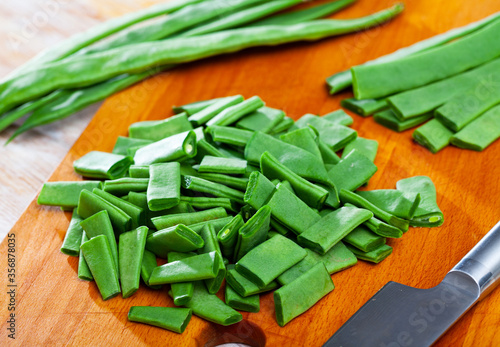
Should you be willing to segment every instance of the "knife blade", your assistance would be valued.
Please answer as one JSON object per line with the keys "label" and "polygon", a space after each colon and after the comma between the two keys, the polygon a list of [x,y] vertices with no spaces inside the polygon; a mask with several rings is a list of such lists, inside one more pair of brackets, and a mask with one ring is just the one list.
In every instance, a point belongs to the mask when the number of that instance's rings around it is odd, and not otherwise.
{"label": "knife blade", "polygon": [[500,222],[498,222],[480,241],[445,277],[441,283],[431,289],[420,289],[411,287],[391,281],[383,287],[348,320],[323,346],[327,347],[372,346],[385,347],[414,346],[430,346],[479,300],[491,292],[499,282],[500,272]]}

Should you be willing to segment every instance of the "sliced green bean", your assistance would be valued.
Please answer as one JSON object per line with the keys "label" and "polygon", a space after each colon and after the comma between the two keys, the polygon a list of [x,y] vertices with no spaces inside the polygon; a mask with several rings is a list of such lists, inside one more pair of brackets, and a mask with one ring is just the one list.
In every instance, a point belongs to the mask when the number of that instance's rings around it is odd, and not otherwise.
{"label": "sliced green bean", "polygon": [[144,283],[149,287],[153,289],[160,289],[162,285],[153,286],[149,284],[149,279],[153,270],[158,266],[157,263],[156,255],[148,250],[144,248],[143,260],[142,258],[141,269],[141,277]]}
{"label": "sliced green bean", "polygon": [[246,191],[244,195],[244,203],[251,205],[255,210],[259,209],[270,199],[276,188],[275,186],[269,179],[259,172],[253,172],[250,176]]}
{"label": "sliced green bean", "polygon": [[329,121],[335,124],[347,126],[351,126],[352,125],[354,121],[352,117],[347,114],[344,110],[340,109],[335,111],[334,111],[324,115],[321,118]]}
{"label": "sliced green bean", "polygon": [[150,174],[149,183],[147,189],[147,198],[149,209],[152,211],[159,211],[169,209],[179,204],[180,200],[181,177],[180,168],[180,164],[177,162],[173,162],[169,163],[152,164],[149,170]]}
{"label": "sliced green bean", "polygon": [[222,207],[212,208],[212,209],[189,213],[173,214],[169,214],[153,218],[152,221],[155,226],[158,230],[168,228],[175,226],[179,224],[183,224],[187,226],[205,221],[221,218],[223,218],[227,216],[226,210]]}
{"label": "sliced green bean", "polygon": [[217,274],[215,278],[211,279],[207,279],[204,281],[207,289],[210,294],[216,294],[219,290],[225,277],[226,271],[221,251],[215,230],[213,226],[208,224],[201,230],[200,235],[204,241],[204,246],[197,251],[201,254],[206,253],[215,252],[219,258],[219,264]]}
{"label": "sliced green bean", "polygon": [[228,175],[223,174],[211,173],[199,173],[198,177],[212,182],[219,183],[223,184],[229,187],[234,188],[241,191],[246,191],[248,183],[248,178],[240,177],[236,177]]}
{"label": "sliced green bean", "polygon": [[132,158],[120,155],[109,153],[96,151],[92,151],[73,162],[73,167],[76,173],[89,178],[95,178],[114,179],[122,177],[127,173],[128,169],[133,162]]}
{"label": "sliced green bean", "polygon": [[400,238],[403,234],[403,230],[396,227],[388,224],[374,217],[364,223],[364,225],[374,233],[382,237],[389,238]]}
{"label": "sliced green bean", "polygon": [[457,133],[452,136],[451,141],[452,144],[461,148],[469,149],[477,151],[481,151],[483,150],[500,137],[500,107],[496,106],[479,117],[467,125]]}
{"label": "sliced green bean", "polygon": [[208,173],[231,174],[243,174],[246,172],[247,162],[246,160],[235,159],[231,158],[221,158],[210,156],[205,156],[201,162],[198,171],[201,173]]}
{"label": "sliced green bean", "polygon": [[341,159],[338,156],[333,150],[320,139],[319,139],[318,143],[318,147],[321,153],[322,159],[325,164],[328,164],[335,165],[339,163]]}
{"label": "sliced green bean", "polygon": [[262,243],[267,239],[267,235],[270,228],[271,208],[265,204],[239,229],[238,236],[234,252],[234,261],[236,262],[239,260],[254,248]]}
{"label": "sliced green bean", "polygon": [[363,208],[373,212],[374,216],[389,224],[398,228],[403,231],[407,231],[409,226],[409,222],[384,211],[370,202],[359,195],[350,191],[341,188],[339,196],[342,202],[352,204],[360,208]]}
{"label": "sliced green bean", "polygon": [[238,232],[243,225],[245,224],[240,213],[233,218],[224,226],[219,230],[217,237],[221,250],[223,256],[227,258],[233,258],[234,252],[238,238],[239,234]]}
{"label": "sliced green bean", "polygon": [[[78,278],[84,280],[89,281],[93,281],[93,277],[91,272],[86,261],[82,251],[80,247],[79,255],[78,270]],[[85,233],[84,231],[82,234],[81,244],[85,243],[85,242],[89,241],[89,239]]]}
{"label": "sliced green bean", "polygon": [[251,281],[246,278],[236,271],[235,265],[227,265],[227,272],[226,281],[237,293],[243,297],[247,297],[258,294],[266,292],[273,290],[278,287],[278,283],[276,281],[272,281],[270,284],[263,288],[259,287]]}
{"label": "sliced green bean", "polygon": [[112,180],[108,180],[104,182],[103,190],[108,193],[118,196],[122,196],[126,195],[130,192],[142,192],[146,191],[149,183],[149,178],[131,178],[125,177],[127,178],[123,178]]}
{"label": "sliced green bean", "polygon": [[444,220],[443,214],[437,205],[436,196],[436,189],[431,179],[426,176],[415,176],[398,181],[396,185],[397,189],[403,192],[408,199],[413,199],[416,194],[420,194],[421,200],[417,209],[410,223],[411,226],[430,227],[439,226],[443,224]]}
{"label": "sliced green bean", "polygon": [[263,106],[254,112],[246,116],[235,124],[237,127],[251,131],[260,131],[266,133],[268,133],[283,120],[285,116],[285,112],[281,110],[267,107]]}
{"label": "sliced green bean", "polygon": [[150,144],[154,141],[143,139],[135,138],[119,136],[116,142],[112,151],[113,154],[126,155],[129,148],[140,146],[144,146],[148,144]]}
{"label": "sliced green bean", "polygon": [[311,128],[307,127],[308,128],[300,128],[289,132],[280,136],[280,139],[284,142],[301,148],[311,153],[323,161],[322,155],[317,143],[315,133]]}
{"label": "sliced green bean", "polygon": [[233,218],[230,216],[226,217],[202,222],[190,225],[189,228],[198,233],[202,231],[201,230],[205,225],[209,224],[213,225],[215,230],[217,232]]}
{"label": "sliced green bean", "polygon": [[279,134],[286,131],[291,127],[293,126],[295,122],[294,121],[292,118],[285,116],[282,121],[281,121],[268,133],[272,135]]}
{"label": "sliced green bean", "polygon": [[130,138],[149,140],[155,142],[174,135],[188,131],[193,130],[191,123],[189,122],[186,114],[179,114],[162,120],[154,121],[146,121],[134,123],[129,126],[129,134]]}
{"label": "sliced green bean", "polygon": [[62,253],[72,256],[79,256],[80,250],[80,246],[82,242],[82,238],[83,230],[79,223],[83,220],[77,213],[76,207],[73,211],[71,220],[66,232],[61,249],[60,249]]}
{"label": "sliced green bean", "polygon": [[327,214],[297,237],[297,242],[301,245],[323,255],[359,225],[373,217],[373,213],[367,210],[349,207],[343,207],[339,209]]}
{"label": "sliced green bean", "polygon": [[347,245],[350,251],[354,253],[358,259],[375,263],[379,263],[386,258],[393,252],[393,248],[388,245],[384,244],[373,250],[369,252],[364,252],[354,247]]}
{"label": "sliced green bean", "polygon": [[121,292],[118,278],[117,267],[112,255],[109,243],[107,237],[104,235],[99,235],[82,244],[81,249],[89,268],[101,294],[103,300],[107,300],[116,296]]}
{"label": "sliced green bean", "polygon": [[418,128],[413,132],[412,136],[414,140],[418,143],[431,151],[432,153],[436,153],[444,148],[450,144],[453,134],[453,133],[437,119],[433,119]]}
{"label": "sliced green bean", "polygon": [[243,199],[244,193],[242,192],[218,183],[211,182],[198,177],[190,176],[183,176],[182,181],[182,187],[189,190],[193,190],[193,191],[211,194],[217,197],[229,198],[234,200],[239,203],[243,204]]}
{"label": "sliced green bean", "polygon": [[219,264],[219,258],[215,252],[211,252],[190,257],[165,264],[154,269],[149,281],[151,285],[174,283],[197,281],[213,278],[215,278],[218,272]]}
{"label": "sliced green bean", "polygon": [[226,304],[215,295],[209,294],[203,282],[199,281],[194,283],[194,291],[193,298],[185,306],[192,309],[194,314],[204,319],[214,323],[226,326],[240,322],[242,319],[242,315]]}
{"label": "sliced green bean", "polygon": [[201,109],[195,113],[192,113],[188,119],[193,125],[198,126],[203,125],[227,108],[235,105],[240,103],[245,99],[240,95],[239,95],[217,99],[212,103]]}
{"label": "sliced green bean", "polygon": [[201,162],[202,159],[207,155],[224,158],[230,157],[229,156],[223,153],[216,147],[215,146],[204,139],[201,140],[197,142],[197,153],[195,157],[194,158],[197,162]]}
{"label": "sliced green bean", "polygon": [[[182,306],[191,300],[194,290],[194,282],[181,282],[179,283],[172,283],[171,286],[172,298],[176,306]],[[169,263],[185,259],[196,255],[196,253],[190,252],[186,253],[172,252],[168,252],[168,261]]]}
{"label": "sliced green bean", "polygon": [[389,106],[386,99],[368,99],[358,100],[354,98],[349,98],[341,100],[341,106],[361,116],[366,117],[371,115],[377,112],[379,112],[385,109]]}
{"label": "sliced green bean", "polygon": [[275,237],[267,240],[254,248],[236,263],[235,268],[242,275],[262,288],[268,285],[281,274],[304,258],[307,254],[306,251],[292,241],[285,237],[277,234]]}
{"label": "sliced green bean", "polygon": [[433,117],[432,112],[427,113],[422,115],[410,118],[405,120],[401,120],[397,117],[392,109],[388,109],[374,114],[374,121],[394,131],[401,132],[417,126],[427,121]]}
{"label": "sliced green bean", "polygon": [[313,184],[299,176],[282,164],[273,156],[269,152],[265,152],[261,158],[260,164],[262,172],[268,179],[274,179],[285,180],[290,183],[298,197],[312,208],[321,208],[323,205],[329,193],[324,189],[317,185]]}
{"label": "sliced green bean", "polygon": [[276,318],[279,325],[283,326],[293,319],[306,311],[319,301],[323,297],[334,289],[334,285],[330,276],[323,263],[318,263],[304,274],[292,282],[275,291],[274,295]]}
{"label": "sliced green bean", "polygon": [[373,162],[375,161],[376,156],[378,149],[378,141],[374,140],[358,137],[347,145],[346,146],[342,154],[342,158],[345,158],[354,148],[361,154],[365,156]]}
{"label": "sliced green bean", "polygon": [[330,178],[339,192],[341,189],[354,190],[360,187],[367,182],[374,175],[377,170],[377,166],[368,158],[356,149],[355,148],[328,172]]}
{"label": "sliced green bean", "polygon": [[135,165],[131,165],[129,169],[129,174],[131,178],[149,178],[150,176],[149,170],[149,166],[143,166]]}
{"label": "sliced green bean", "polygon": [[134,157],[135,165],[149,165],[157,163],[172,161],[180,161],[194,157],[197,149],[196,134],[192,131],[177,134],[138,149]]}
{"label": "sliced green bean", "polygon": [[206,210],[216,208],[223,208],[230,211],[237,212],[237,209],[229,198],[220,198],[198,197],[191,197],[181,196],[180,198],[181,202],[184,202],[197,209]]}
{"label": "sliced green bean", "polygon": [[357,194],[383,210],[398,217],[411,220],[421,200],[420,194],[418,194],[411,200],[404,196],[402,192],[395,189],[379,189],[381,190],[363,191],[358,191]]}
{"label": "sliced green bean", "polygon": [[65,209],[71,209],[77,207],[80,194],[83,189],[91,191],[95,188],[102,188],[102,182],[98,181],[62,181],[60,182],[48,182],[44,184],[37,199],[37,203],[40,205],[59,206]]}
{"label": "sliced green bean", "polygon": [[142,226],[134,230],[119,235],[119,244],[118,248],[119,252],[119,257],[118,261],[120,272],[120,280],[122,288],[122,296],[125,298],[132,296],[139,288],[142,263],[146,240],[149,228]]}
{"label": "sliced green bean", "polygon": [[192,316],[192,310],[188,308],[157,307],[147,306],[132,306],[130,309],[127,317],[129,321],[138,322],[158,327],[179,333],[183,333],[187,326]]}
{"label": "sliced green bean", "polygon": [[254,133],[251,131],[239,129],[232,127],[220,126],[214,125],[207,127],[206,132],[209,133],[212,138],[212,140],[220,143],[224,143],[232,145],[244,147],[250,138]]}
{"label": "sliced green bean", "polygon": [[260,311],[260,299],[259,294],[246,297],[243,297],[236,292],[230,285],[225,285],[225,300],[226,304],[235,309],[241,311],[252,312],[256,313]]}
{"label": "sliced green bean", "polygon": [[131,228],[137,228],[140,226],[145,225],[146,219],[146,213],[142,208],[137,206],[130,202],[124,200],[113,195],[96,188],[93,191],[94,194],[109,202],[111,204],[122,210],[124,212],[131,217]]}
{"label": "sliced green bean", "polygon": [[264,102],[257,96],[254,96],[246,100],[233,106],[227,108],[206,123],[207,126],[211,126],[215,125],[224,126],[229,125],[236,122],[243,117],[251,113],[264,106]]}
{"label": "sliced green bean", "polygon": [[217,98],[213,99],[206,100],[200,101],[198,101],[190,103],[180,106],[174,106],[172,107],[174,114],[178,114],[184,112],[190,116],[204,109],[225,98]]}
{"label": "sliced green bean", "polygon": [[194,231],[190,228],[182,224],[178,224],[169,228],[166,228],[152,234],[146,239],[146,249],[152,252],[159,257],[163,258],[167,258],[168,252],[172,251],[181,252],[188,252],[196,250],[203,247],[204,243],[202,238]]}
{"label": "sliced green bean", "polygon": [[386,243],[386,239],[374,233],[365,226],[362,225],[357,227],[351,232],[343,238],[343,241],[359,249],[364,252],[369,252],[377,248]]}

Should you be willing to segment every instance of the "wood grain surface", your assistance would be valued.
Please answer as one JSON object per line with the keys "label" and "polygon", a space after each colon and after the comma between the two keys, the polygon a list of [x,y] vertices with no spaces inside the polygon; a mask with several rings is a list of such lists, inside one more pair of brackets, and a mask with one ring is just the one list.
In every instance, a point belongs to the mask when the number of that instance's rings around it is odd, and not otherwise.
{"label": "wood grain surface", "polygon": [[[449,147],[435,155],[411,141],[411,131],[397,134],[374,123],[373,119],[354,116],[354,126],[360,136],[378,140],[380,145],[376,163],[379,169],[370,182],[368,189],[394,188],[397,180],[416,175],[428,175],[436,185],[438,202],[445,216],[445,224],[439,228],[411,228],[402,239],[387,241],[394,249],[393,255],[377,265],[360,262],[354,267],[332,276],[336,289],[311,309],[281,329],[275,321],[272,294],[262,296],[260,313],[243,313],[244,322],[225,329],[194,317],[183,335],[127,321],[127,312],[132,305],[174,306],[165,290],[153,291],[143,286],[134,296],[125,300],[119,297],[103,302],[95,285],[77,279],[77,259],[58,252],[71,216],[56,209],[31,204],[11,231],[16,240],[16,341],[7,338],[8,296],[0,295],[0,345],[145,346],[212,346],[225,342],[245,342],[253,346],[320,346],[365,302],[379,289],[390,280],[421,288],[436,286],[445,275],[481,238],[500,218],[500,140],[481,153]],[[277,48],[259,48],[193,63],[154,77],[108,99],[51,177],[51,181],[80,179],[72,170],[72,162],[90,150],[110,151],[118,135],[126,135],[128,126],[134,121],[160,119],[171,115],[171,106],[198,100],[237,94],[247,97],[258,95],[270,106],[283,109],[295,119],[306,113],[323,114],[338,108],[341,98],[350,96],[349,91],[333,98],[327,94],[323,79],[332,73],[390,52],[449,29],[478,20],[500,9],[499,1],[491,0],[471,3],[465,0],[407,0],[405,13],[390,23],[373,30],[314,43],[292,44]],[[437,342],[436,346],[500,346],[500,289],[496,290],[474,307]],[[334,17],[351,18],[367,14],[391,5],[393,0],[361,1]],[[0,277],[0,289],[7,293],[7,270]],[[7,262],[7,242],[3,241],[0,251],[0,258]]]}

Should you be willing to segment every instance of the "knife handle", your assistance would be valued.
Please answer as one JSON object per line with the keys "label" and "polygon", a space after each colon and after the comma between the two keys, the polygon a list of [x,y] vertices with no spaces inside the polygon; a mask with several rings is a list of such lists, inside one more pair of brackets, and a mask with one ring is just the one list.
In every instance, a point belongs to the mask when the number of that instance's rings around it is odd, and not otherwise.
{"label": "knife handle", "polygon": [[499,283],[500,271],[500,222],[498,222],[476,245],[473,249],[468,252],[465,256],[450,272],[459,272],[469,276],[475,281],[478,287],[480,298],[486,296]]}

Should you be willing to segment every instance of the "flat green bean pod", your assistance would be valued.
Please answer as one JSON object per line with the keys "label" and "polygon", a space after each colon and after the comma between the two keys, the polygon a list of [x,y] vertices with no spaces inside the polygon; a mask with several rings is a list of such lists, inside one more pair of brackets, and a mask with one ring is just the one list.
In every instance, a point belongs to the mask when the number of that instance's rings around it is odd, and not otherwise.
{"label": "flat green bean pod", "polygon": [[273,281],[269,284],[263,288],[261,288],[251,281],[246,278],[236,271],[235,265],[227,265],[227,272],[226,281],[237,293],[243,297],[246,297],[270,291],[275,289],[279,286],[277,282]]}
{"label": "flat green bean pod", "polygon": [[368,158],[356,149],[354,149],[329,171],[328,175],[338,191],[342,189],[350,190],[354,190],[360,187],[364,184],[374,175],[377,170],[377,166]]}
{"label": "flat green bean pod", "polygon": [[122,292],[123,298],[131,297],[139,288],[140,277],[145,245],[148,234],[148,227],[142,226],[134,230],[119,235],[119,244],[118,248],[119,252],[118,262],[120,271],[120,280],[122,288]]}
{"label": "flat green bean pod", "polygon": [[129,321],[137,322],[151,325],[179,333],[183,333],[187,326],[191,318],[192,310],[188,308],[157,307],[147,306],[132,306],[130,309],[127,317]]}
{"label": "flat green bean pod", "polygon": [[285,116],[282,121],[279,122],[269,133],[269,134],[274,135],[279,134],[286,131],[291,127],[293,126],[295,122],[294,121],[293,119],[287,116]]}
{"label": "flat green bean pod", "polygon": [[83,189],[91,191],[95,188],[102,188],[102,182],[98,181],[77,181],[73,182],[69,181],[63,181],[61,182],[45,182],[37,199],[37,203],[40,205],[59,206],[65,209],[71,209],[77,207],[80,194]]}
{"label": "flat green bean pod", "polygon": [[146,249],[152,252],[156,255],[165,259],[170,251],[185,252],[193,251],[203,247],[204,243],[203,239],[194,231],[190,228],[182,224],[181,224],[157,231],[159,232],[152,233],[146,240]]}
{"label": "flat green bean pod", "polygon": [[181,175],[180,164],[177,162],[171,162],[169,163],[164,163],[154,164],[149,167],[150,176],[147,188],[147,196],[148,206],[151,211],[157,211],[166,210],[174,207],[180,203]]}
{"label": "flat green bean pod", "polygon": [[93,178],[116,179],[124,176],[133,162],[132,158],[115,154],[96,151],[92,151],[74,162],[73,165],[75,172],[85,177]]}

